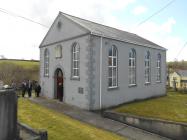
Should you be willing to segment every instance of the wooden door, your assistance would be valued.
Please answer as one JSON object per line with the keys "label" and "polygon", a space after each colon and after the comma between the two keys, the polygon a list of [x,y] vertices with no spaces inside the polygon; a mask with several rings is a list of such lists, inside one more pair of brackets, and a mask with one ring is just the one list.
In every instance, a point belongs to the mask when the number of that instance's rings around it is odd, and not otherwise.
{"label": "wooden door", "polygon": [[63,75],[61,70],[59,70],[57,74],[57,80],[56,78],[57,82],[57,99],[60,99],[58,100],[63,101]]}

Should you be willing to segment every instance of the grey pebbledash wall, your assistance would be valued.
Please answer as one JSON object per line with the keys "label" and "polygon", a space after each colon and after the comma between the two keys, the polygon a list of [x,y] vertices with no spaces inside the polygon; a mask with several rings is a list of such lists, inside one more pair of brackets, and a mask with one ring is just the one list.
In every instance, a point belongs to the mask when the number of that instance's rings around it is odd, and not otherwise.
{"label": "grey pebbledash wall", "polygon": [[15,140],[17,136],[17,98],[16,93],[12,90],[4,91],[0,90],[0,140]]}
{"label": "grey pebbledash wall", "polygon": [[[91,39],[92,55],[92,67],[93,67],[92,72],[94,78],[90,78],[93,84],[91,86],[92,90],[89,94],[92,96],[90,100],[91,104],[91,110],[95,110],[99,109],[100,101],[99,103],[101,97],[101,104],[102,108],[107,108],[113,106],[120,105],[120,104],[136,100],[144,99],[152,97],[156,97],[166,95],[166,89],[165,85],[166,81],[166,52],[163,50],[156,49],[128,43],[106,38],[103,37],[101,42],[101,37],[91,35]],[[118,87],[113,89],[108,89],[108,50],[111,45],[116,45],[118,52]],[[129,86],[129,53],[131,49],[135,49],[136,53],[136,86]],[[151,80],[150,84],[145,84],[145,80],[144,73],[145,71],[144,64],[145,51],[149,51],[151,55]],[[162,57],[161,66],[161,82],[156,82],[156,62],[158,53],[160,53]],[[102,42],[102,45],[102,73],[100,73],[100,48]],[[100,91],[100,84],[101,86],[101,96],[99,95]],[[100,82],[100,74],[102,77]]]}

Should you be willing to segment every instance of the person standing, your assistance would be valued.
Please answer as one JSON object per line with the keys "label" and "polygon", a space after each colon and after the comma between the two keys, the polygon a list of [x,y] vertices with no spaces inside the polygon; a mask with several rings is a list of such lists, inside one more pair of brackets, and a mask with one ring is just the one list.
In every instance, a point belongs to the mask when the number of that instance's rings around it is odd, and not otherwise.
{"label": "person standing", "polygon": [[23,80],[21,88],[22,90],[22,97],[26,96],[25,95],[26,89],[26,82],[24,81]]}
{"label": "person standing", "polygon": [[32,96],[32,84],[31,80],[28,80],[27,86],[27,90],[29,98]]}
{"label": "person standing", "polygon": [[35,96],[38,97],[39,97],[39,95],[41,91],[41,87],[37,81],[36,80],[35,87]]}

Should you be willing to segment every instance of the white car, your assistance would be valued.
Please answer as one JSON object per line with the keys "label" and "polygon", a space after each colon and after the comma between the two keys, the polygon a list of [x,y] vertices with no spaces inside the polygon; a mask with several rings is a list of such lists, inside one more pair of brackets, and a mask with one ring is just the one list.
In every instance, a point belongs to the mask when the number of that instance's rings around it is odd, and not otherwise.
{"label": "white car", "polygon": [[10,86],[8,85],[4,85],[3,88],[6,89],[10,88]]}

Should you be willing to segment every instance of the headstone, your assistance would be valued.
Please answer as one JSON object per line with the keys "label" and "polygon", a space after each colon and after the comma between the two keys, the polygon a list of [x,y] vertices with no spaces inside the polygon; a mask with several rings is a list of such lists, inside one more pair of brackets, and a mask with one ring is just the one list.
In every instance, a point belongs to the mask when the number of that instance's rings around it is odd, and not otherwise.
{"label": "headstone", "polygon": [[9,89],[10,90],[0,90],[0,140],[15,140],[17,137],[17,96],[15,92],[13,90]]}

